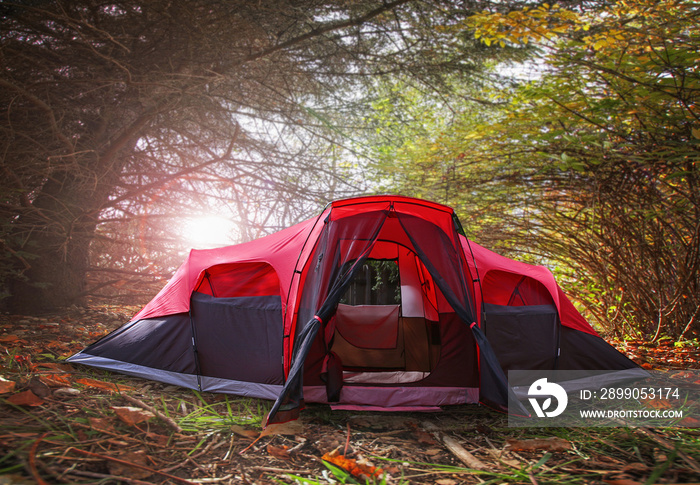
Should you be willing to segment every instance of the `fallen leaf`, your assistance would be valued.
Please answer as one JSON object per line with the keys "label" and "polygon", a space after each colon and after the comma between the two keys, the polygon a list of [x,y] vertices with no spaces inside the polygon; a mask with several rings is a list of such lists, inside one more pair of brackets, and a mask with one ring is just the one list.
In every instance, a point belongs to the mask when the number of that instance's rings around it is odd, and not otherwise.
{"label": "fallen leaf", "polygon": [[20,340],[19,336],[13,335],[2,335],[4,336],[0,336],[0,343],[5,343],[16,342]]}
{"label": "fallen leaf", "polygon": [[38,406],[44,404],[44,401],[33,393],[30,389],[16,394],[15,394],[7,398],[7,402],[15,405],[22,406]]}
{"label": "fallen leaf", "polygon": [[[127,465],[129,464],[110,461],[107,463],[110,474],[138,480],[142,480],[151,476],[153,473],[147,470],[140,468]],[[137,452],[130,452],[118,456],[119,459],[123,461],[133,463],[136,465],[149,466],[147,455],[142,450]]]}
{"label": "fallen leaf", "polygon": [[97,431],[115,432],[115,430],[110,419],[108,418],[101,418],[92,417],[88,418],[91,428]]}
{"label": "fallen leaf", "polygon": [[154,417],[155,415],[149,411],[144,410],[140,408],[127,406],[123,407],[113,406],[110,408],[116,413],[120,420],[121,420],[128,425],[132,426],[148,420]]}
{"label": "fallen leaf", "polygon": [[438,444],[431,434],[417,427],[413,432],[418,442],[424,445],[431,445],[433,446]]}
{"label": "fallen leaf", "polygon": [[288,451],[288,447],[286,446],[277,447],[272,445],[268,445],[267,450],[270,455],[276,458],[284,460],[291,460],[291,456],[290,456]]}
{"label": "fallen leaf", "polygon": [[383,473],[382,469],[358,461],[354,459],[349,459],[344,456],[337,450],[322,455],[322,460],[329,462],[343,469],[356,477],[366,479],[378,478]]}
{"label": "fallen leaf", "polygon": [[573,448],[572,444],[567,440],[557,437],[550,437],[552,438],[540,439],[530,439],[526,440],[508,439],[507,444],[512,450],[519,451],[534,451],[538,450],[551,451],[565,451],[572,450]]}
{"label": "fallen leaf", "polygon": [[75,380],[75,383],[81,384],[85,386],[97,389],[104,390],[111,392],[121,392],[126,391],[133,390],[133,388],[126,386],[122,385],[118,385],[114,383],[110,383],[89,378],[81,378]]}
{"label": "fallen leaf", "polygon": [[50,387],[67,387],[71,385],[70,374],[47,374],[45,375],[40,375],[39,378],[43,383]]}
{"label": "fallen leaf", "polygon": [[56,363],[50,362],[45,363],[38,363],[37,366],[38,367],[50,369],[60,371],[63,373],[71,373],[74,369],[68,364]]}
{"label": "fallen leaf", "polygon": [[167,445],[168,442],[170,438],[168,436],[157,434],[158,433],[147,432],[146,434],[146,438],[153,441],[157,444],[163,446]]}
{"label": "fallen leaf", "polygon": [[441,485],[457,485],[458,482],[452,479],[447,478],[445,479],[440,479],[435,482],[436,484]]}
{"label": "fallen leaf", "polygon": [[261,436],[276,435],[295,435],[303,433],[303,424],[297,420],[283,423],[275,424],[270,424],[262,431]]}
{"label": "fallen leaf", "polygon": [[2,377],[0,377],[0,394],[4,394],[14,392],[15,388],[15,384],[16,385],[14,381],[7,380]]}
{"label": "fallen leaf", "polygon": [[649,472],[649,467],[643,463],[629,463],[622,467],[621,471],[625,473],[632,473],[643,474]]}
{"label": "fallen leaf", "polygon": [[679,422],[677,424],[678,426],[696,428],[700,428],[700,419],[691,416],[687,416]]}
{"label": "fallen leaf", "polygon": [[669,400],[657,399],[650,399],[646,400],[641,400],[647,408],[658,409],[669,409],[673,407],[673,404]]}
{"label": "fallen leaf", "polygon": [[28,386],[31,391],[37,396],[42,399],[46,397],[51,395],[51,391],[47,385],[41,381],[40,377],[34,376],[30,380]]}
{"label": "fallen leaf", "polygon": [[230,429],[234,433],[240,436],[247,438],[254,439],[258,437],[259,433],[254,430],[245,429],[241,426],[237,425],[232,425]]}

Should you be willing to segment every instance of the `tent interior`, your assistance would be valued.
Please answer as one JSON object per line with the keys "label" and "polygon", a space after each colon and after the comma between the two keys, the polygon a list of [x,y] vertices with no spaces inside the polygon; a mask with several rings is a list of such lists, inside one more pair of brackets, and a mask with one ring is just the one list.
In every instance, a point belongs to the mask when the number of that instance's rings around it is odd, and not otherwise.
{"label": "tent interior", "polygon": [[417,254],[407,244],[379,239],[375,244],[368,258],[353,278],[326,329],[320,332],[307,358],[304,379],[305,385],[320,385],[324,374],[328,373],[327,353],[332,353],[333,365],[341,368],[343,385],[425,385],[459,387],[478,387],[477,348],[469,327],[460,320],[445,299]]}

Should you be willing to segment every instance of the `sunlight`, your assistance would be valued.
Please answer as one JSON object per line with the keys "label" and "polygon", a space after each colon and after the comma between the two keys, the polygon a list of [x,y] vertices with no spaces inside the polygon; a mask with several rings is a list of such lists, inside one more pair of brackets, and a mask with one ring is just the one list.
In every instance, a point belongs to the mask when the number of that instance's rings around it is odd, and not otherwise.
{"label": "sunlight", "polygon": [[236,224],[229,219],[218,215],[206,215],[195,218],[188,218],[185,223],[183,229],[183,237],[192,247],[201,249],[219,247],[233,244],[235,235]]}

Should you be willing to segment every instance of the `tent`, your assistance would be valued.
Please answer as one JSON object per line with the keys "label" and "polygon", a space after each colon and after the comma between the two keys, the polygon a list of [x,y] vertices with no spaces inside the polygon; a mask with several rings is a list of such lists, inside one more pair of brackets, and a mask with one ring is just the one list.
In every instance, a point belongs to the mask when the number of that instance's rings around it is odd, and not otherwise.
{"label": "tent", "polygon": [[521,369],[600,369],[631,378],[641,369],[598,336],[565,295],[547,269],[504,258],[468,240],[452,208],[432,202],[400,196],[368,196],[332,202],[316,217],[255,241],[211,250],[194,250],[161,291],[131,321],[71,357],[69,361],[205,391],[228,393],[275,400],[267,422],[277,422],[295,418],[304,401],[330,403],[336,406],[400,410],[479,402],[502,410],[519,405],[505,378],[507,371]]}

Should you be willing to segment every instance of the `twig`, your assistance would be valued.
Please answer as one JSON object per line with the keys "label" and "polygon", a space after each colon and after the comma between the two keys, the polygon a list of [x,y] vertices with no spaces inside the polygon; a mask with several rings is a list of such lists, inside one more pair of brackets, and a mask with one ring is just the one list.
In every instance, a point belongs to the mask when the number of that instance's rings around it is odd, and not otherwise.
{"label": "twig", "polygon": [[28,462],[31,474],[36,481],[38,485],[49,485],[40,475],[37,468],[36,463],[36,455],[38,447],[41,442],[49,433],[44,433],[33,443],[29,451]]}
{"label": "twig", "polygon": [[232,474],[230,474],[223,477],[217,478],[208,478],[196,479],[192,481],[195,483],[218,483],[227,480],[229,480],[235,476]]}
{"label": "twig", "polygon": [[286,473],[313,475],[315,472],[311,470],[289,469],[280,468],[263,466],[253,466],[249,468],[256,470],[265,472],[278,473]]}
{"label": "twig", "polygon": [[187,480],[149,467],[105,455],[101,455],[73,447],[69,447],[65,452],[73,451],[88,456],[110,461],[124,465],[144,470],[170,479],[174,481],[188,485],[194,485],[193,482]]}
{"label": "twig", "polygon": [[454,439],[441,433],[437,427],[432,423],[427,421],[422,423],[424,429],[432,434],[436,439],[444,444],[450,452],[452,452],[457,458],[471,469],[482,470],[488,469],[488,467],[481,461],[465,449]]}
{"label": "twig", "polygon": [[158,410],[146,404],[140,400],[126,394],[120,395],[126,400],[131,403],[136,405],[152,413],[165,422],[169,426],[177,432],[181,433],[183,431],[181,427],[171,418],[165,415]]}
{"label": "twig", "polygon": [[131,478],[124,477],[120,476],[111,475],[79,470],[75,469],[73,470],[68,470],[66,474],[73,475],[82,476],[92,478],[107,479],[111,479],[117,481],[122,482],[133,485],[152,485],[152,482],[147,482]]}
{"label": "twig", "polygon": [[347,453],[350,442],[351,431],[349,421],[347,424],[347,437],[343,454],[343,456],[347,456]]}

